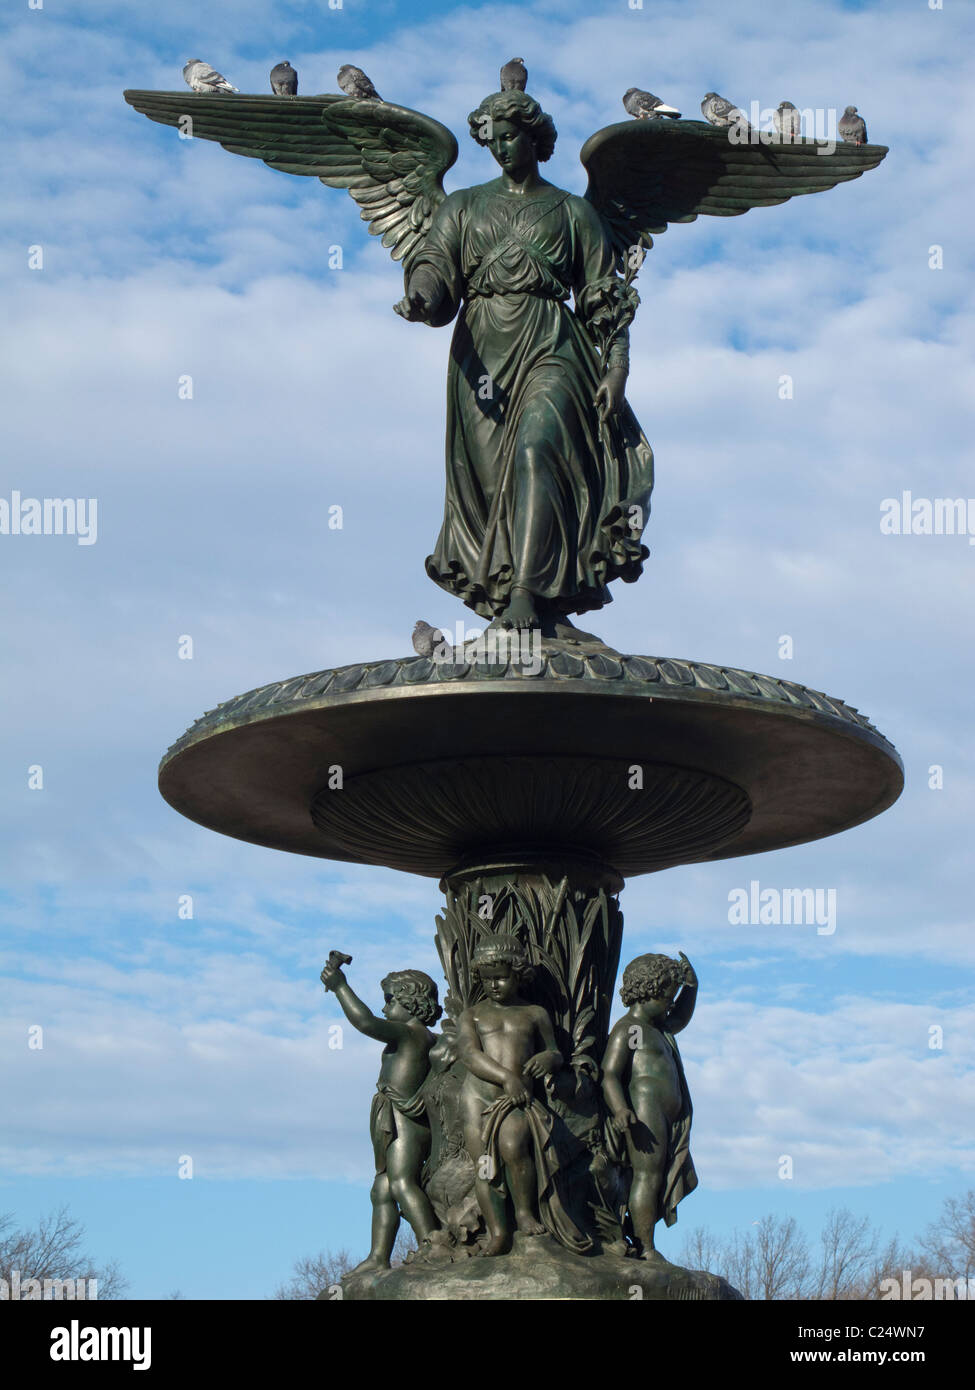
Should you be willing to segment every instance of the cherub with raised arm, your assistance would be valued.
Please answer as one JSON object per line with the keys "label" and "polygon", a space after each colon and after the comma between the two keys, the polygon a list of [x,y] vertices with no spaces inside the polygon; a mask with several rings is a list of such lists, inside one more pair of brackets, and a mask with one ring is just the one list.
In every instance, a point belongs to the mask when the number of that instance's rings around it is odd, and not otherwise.
{"label": "cherub with raised arm", "polygon": [[628,1011],[612,1028],[603,1062],[603,1092],[613,1131],[625,1140],[626,1158],[632,1171],[628,1208],[638,1252],[645,1261],[668,1264],[654,1246],[654,1226],[661,1217],[668,1226],[675,1224],[677,1203],[698,1185],[689,1147],[692,1107],[675,1035],[689,1023],[696,1003],[698,978],[683,952],[679,961],[662,954],[647,954],[636,958],[625,968],[620,995]]}
{"label": "cherub with raised arm", "polygon": [[[488,1233],[484,1255],[506,1254],[512,1247],[514,1229],[527,1236],[550,1234],[571,1250],[587,1250],[592,1242],[577,1229],[563,1209],[554,1185],[560,1164],[552,1146],[553,1117],[535,1094],[544,1080],[564,1065],[556,1045],[553,1024],[545,1009],[522,998],[521,991],[534,974],[524,944],[511,935],[483,936],[474,950],[471,970],[473,983],[480,983],[485,996],[461,1014],[458,1031],[462,1059],[468,1071],[460,1094],[465,1140],[475,1171],[475,1191]],[[513,1211],[512,1223],[506,1198],[510,1194]]]}
{"label": "cherub with raised arm", "polygon": [[402,1213],[415,1232],[421,1252],[445,1253],[450,1238],[440,1229],[432,1207],[420,1184],[420,1172],[430,1149],[431,1136],[421,1091],[429,1070],[429,1054],[437,1039],[427,1026],[435,1022],[442,1012],[435,982],[421,970],[403,970],[390,973],[381,981],[385,1002],[380,1019],[351,990],[340,966],[352,958],[333,950],[320,976],[325,989],[334,993],[349,1022],[361,1033],[386,1043],[369,1120],[377,1173],[371,1191],[373,1210],[371,1251],[352,1273],[388,1268]]}

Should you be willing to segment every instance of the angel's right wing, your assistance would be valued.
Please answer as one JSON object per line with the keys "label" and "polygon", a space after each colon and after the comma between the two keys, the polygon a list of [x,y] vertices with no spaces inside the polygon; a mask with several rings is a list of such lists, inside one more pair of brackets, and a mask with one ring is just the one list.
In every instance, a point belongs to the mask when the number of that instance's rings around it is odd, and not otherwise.
{"label": "angel's right wing", "polygon": [[407,271],[438,205],[444,198],[443,177],[459,154],[456,139],[446,127],[421,113],[386,102],[357,100],[337,95],[293,97],[184,93],[126,90],[123,95],[128,103],[152,120],[178,128],[195,137],[216,141],[230,152],[262,160],[272,168],[291,174],[316,177],[329,186],[349,190],[372,234],[381,236],[394,260],[403,260]]}

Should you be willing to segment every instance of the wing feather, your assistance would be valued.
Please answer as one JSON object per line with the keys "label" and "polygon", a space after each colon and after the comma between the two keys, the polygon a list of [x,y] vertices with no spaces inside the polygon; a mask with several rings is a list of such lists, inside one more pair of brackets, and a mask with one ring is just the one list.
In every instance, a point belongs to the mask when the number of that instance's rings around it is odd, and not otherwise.
{"label": "wing feather", "polygon": [[421,243],[436,209],[444,198],[443,176],[458,157],[457,141],[448,129],[427,115],[386,102],[362,101],[331,94],[291,98],[129,90],[123,93],[126,102],[153,121],[183,129],[189,116],[192,136],[218,142],[231,153],[259,159],[280,172],[319,179],[329,187],[346,189],[357,204],[371,234],[379,235],[395,260],[408,260]]}
{"label": "wing feather", "polygon": [[828,190],[879,165],[888,149],[878,145],[839,145],[831,154],[825,145],[810,139],[780,144],[736,144],[729,139],[729,131],[698,121],[630,121],[601,129],[587,141],[579,155],[590,177],[586,197],[603,215],[621,263],[632,245],[652,246],[652,238],[672,223],[689,223],[701,215],[726,217],[742,215],[753,207],[777,206],[793,197]]}

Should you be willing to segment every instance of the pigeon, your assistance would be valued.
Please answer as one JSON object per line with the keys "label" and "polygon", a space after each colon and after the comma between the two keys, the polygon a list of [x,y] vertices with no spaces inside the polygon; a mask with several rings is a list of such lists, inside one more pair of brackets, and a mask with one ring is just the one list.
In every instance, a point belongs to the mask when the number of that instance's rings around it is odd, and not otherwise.
{"label": "pigeon", "polygon": [[525,92],[527,83],[527,71],[523,58],[515,57],[504,64],[500,70],[500,91],[507,91],[515,90]]}
{"label": "pigeon", "polygon": [[716,93],[708,92],[701,104],[702,113],[710,124],[719,127],[730,127],[736,124],[740,123],[749,128],[749,124],[743,112],[733,104]]}
{"label": "pigeon", "polygon": [[218,72],[201,59],[189,59],[182,70],[184,79],[193,91],[199,93],[235,93],[239,90],[231,84]]}
{"label": "pigeon", "polygon": [[844,142],[860,145],[868,142],[867,130],[863,118],[858,115],[856,106],[851,105],[846,107],[844,112],[837,124],[837,130]]}
{"label": "pigeon", "polygon": [[273,94],[279,96],[296,96],[298,89],[298,76],[296,71],[288,61],[282,61],[272,68],[270,74],[270,83]]}
{"label": "pigeon", "polygon": [[780,138],[784,140],[790,140],[801,136],[801,114],[794,104],[784,100],[772,114],[773,125]]}
{"label": "pigeon", "polygon": [[418,620],[415,625],[412,636],[412,644],[418,655],[430,658],[442,658],[452,650],[441,631],[422,620]]}
{"label": "pigeon", "polygon": [[670,106],[651,93],[632,86],[624,95],[622,99],[625,110],[633,117],[639,119],[654,119],[667,116],[672,119],[680,119],[681,112]]}
{"label": "pigeon", "polygon": [[372,82],[360,68],[350,64],[344,64],[339,70],[337,76],[338,86],[351,98],[362,100],[382,101]]}

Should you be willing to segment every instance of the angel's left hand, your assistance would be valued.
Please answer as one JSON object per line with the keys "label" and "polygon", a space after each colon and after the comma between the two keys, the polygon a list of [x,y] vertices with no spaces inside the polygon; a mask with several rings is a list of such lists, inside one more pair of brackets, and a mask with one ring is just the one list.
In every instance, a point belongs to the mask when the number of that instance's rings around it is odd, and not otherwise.
{"label": "angel's left hand", "polygon": [[626,372],[618,368],[612,368],[605,375],[598,388],[594,404],[597,408],[600,421],[604,422],[619,412],[624,402],[626,379]]}

